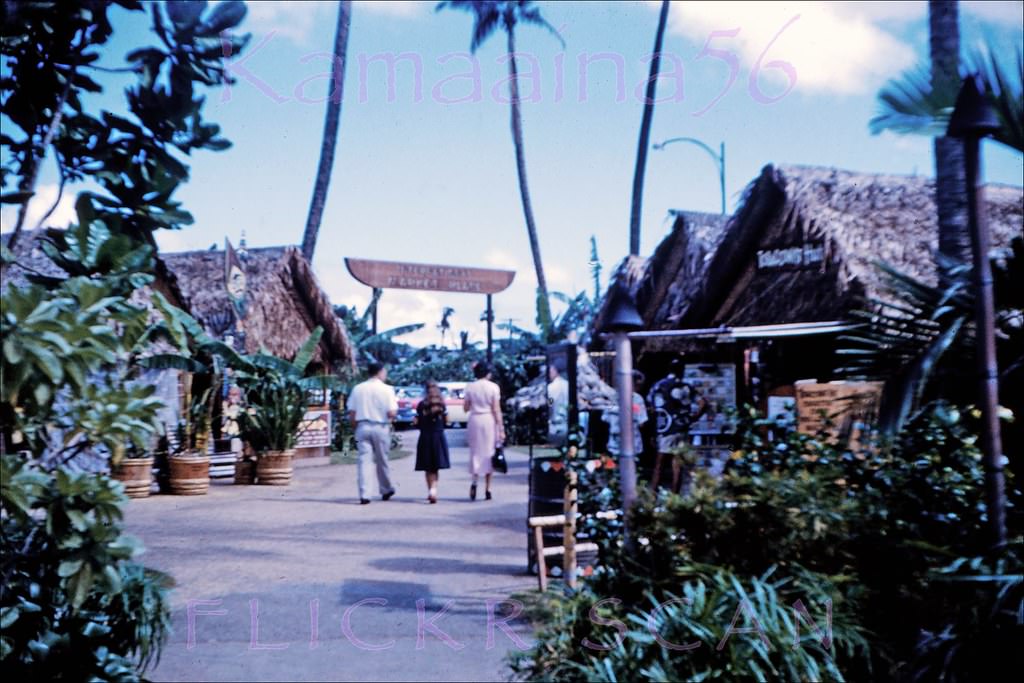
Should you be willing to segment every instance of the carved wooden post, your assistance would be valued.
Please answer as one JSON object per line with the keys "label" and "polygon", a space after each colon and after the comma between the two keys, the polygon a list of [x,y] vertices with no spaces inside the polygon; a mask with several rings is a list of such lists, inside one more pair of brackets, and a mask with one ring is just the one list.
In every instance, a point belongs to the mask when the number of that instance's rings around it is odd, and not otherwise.
{"label": "carved wooden post", "polygon": [[564,513],[563,540],[564,546],[563,563],[564,575],[566,583],[570,588],[576,588],[576,570],[577,566],[576,553],[576,537],[577,491],[577,473],[569,468],[567,472],[567,481],[564,496]]}

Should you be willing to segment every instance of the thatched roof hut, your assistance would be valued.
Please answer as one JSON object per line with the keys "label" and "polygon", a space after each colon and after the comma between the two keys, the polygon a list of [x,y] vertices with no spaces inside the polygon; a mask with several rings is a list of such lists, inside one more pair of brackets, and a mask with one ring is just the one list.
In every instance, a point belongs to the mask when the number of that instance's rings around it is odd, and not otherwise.
{"label": "thatched roof hut", "polygon": [[[327,295],[320,286],[309,263],[294,246],[249,249],[239,255],[245,270],[247,307],[243,325],[246,351],[252,353],[264,348],[278,356],[289,358],[294,355],[317,324],[325,330],[313,361],[336,371],[354,365],[354,351],[343,324],[336,316]],[[205,323],[226,315],[232,306],[225,285],[225,252],[220,249],[166,254],[162,256],[176,276],[190,304],[193,315]]]}
{"label": "thatched roof hut", "polygon": [[[712,226],[673,231],[655,253],[691,252],[695,259],[671,275],[651,266],[639,292],[665,290],[664,277],[673,278],[667,290],[674,293],[655,303],[658,309],[642,309],[652,329],[752,325],[840,320],[866,296],[884,298],[887,290],[877,262],[887,263],[926,282],[934,282],[937,276],[934,259],[938,235],[933,178],[856,173],[829,168],[767,165],[745,191],[741,207],[716,236]],[[985,193],[993,247],[1003,249],[1022,232],[1022,188],[989,184]]]}
{"label": "thatched roof hut", "polygon": [[[44,253],[42,246],[47,229],[21,231],[13,250],[16,260],[4,274],[4,284],[10,283],[18,287],[29,284],[28,275],[39,275],[58,278],[65,278],[69,276]],[[155,260],[154,279],[153,283],[136,291],[131,298],[134,303],[145,305],[155,311],[149,303],[152,291],[158,291],[174,305],[187,310],[188,306],[177,279],[164,261],[158,255]],[[11,233],[2,235],[2,243],[6,248],[9,244]]]}

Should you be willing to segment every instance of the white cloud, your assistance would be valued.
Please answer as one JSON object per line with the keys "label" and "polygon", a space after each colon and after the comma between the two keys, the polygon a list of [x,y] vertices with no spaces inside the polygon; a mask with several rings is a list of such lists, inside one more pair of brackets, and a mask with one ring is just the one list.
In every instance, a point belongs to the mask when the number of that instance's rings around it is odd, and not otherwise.
{"label": "white cloud", "polygon": [[353,7],[353,12],[367,11],[395,17],[406,18],[416,17],[425,10],[431,9],[435,4],[418,0],[356,0]]}
{"label": "white cloud", "polygon": [[[259,35],[273,31],[301,46],[307,46],[314,31],[324,22],[330,21],[333,28],[337,15],[337,4],[315,0],[276,0],[247,3],[248,13],[242,28]],[[406,0],[362,0],[353,3],[353,15],[357,16],[363,12],[404,19],[416,17],[432,5],[428,3]]]}
{"label": "white cloud", "polygon": [[[672,4],[669,27],[672,33],[690,38],[702,46],[712,31],[740,29],[736,37],[723,37],[712,41],[712,48],[735,51],[740,61],[741,73],[738,80],[744,81],[763,52],[761,86],[766,96],[774,96],[786,87],[787,77],[781,69],[768,67],[770,62],[777,60],[790,63],[797,76],[797,90],[820,91],[848,95],[872,92],[886,78],[912,65],[915,59],[914,50],[881,27],[887,19],[908,18],[907,8],[899,9],[886,8],[880,3],[871,3],[860,9],[856,4],[835,5],[828,3],[791,2],[677,2]],[[777,34],[775,42],[764,52]]]}
{"label": "white cloud", "polygon": [[927,2],[923,0],[904,0],[899,2],[868,0],[869,1],[837,2],[829,4],[842,16],[867,17],[874,23],[887,22],[899,23],[919,20],[927,17]]}
{"label": "white cloud", "polygon": [[[56,184],[38,184],[36,188],[36,193],[29,202],[23,229],[28,230],[35,229],[43,215],[52,208],[57,198],[60,187]],[[45,228],[50,227],[63,228],[76,221],[77,217],[74,209],[75,195],[66,190],[56,207],[41,227]],[[18,205],[5,204],[0,215],[1,232],[7,232],[13,230],[17,217]]]}

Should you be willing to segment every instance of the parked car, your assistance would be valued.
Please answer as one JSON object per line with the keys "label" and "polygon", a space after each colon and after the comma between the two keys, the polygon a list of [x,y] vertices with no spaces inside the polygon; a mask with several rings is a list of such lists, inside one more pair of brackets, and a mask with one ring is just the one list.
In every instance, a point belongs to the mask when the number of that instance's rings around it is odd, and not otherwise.
{"label": "parked car", "polygon": [[409,427],[413,425],[415,418],[417,406],[424,396],[424,388],[416,386],[400,386],[395,388],[396,397],[398,402],[398,409],[395,421],[396,427]]}
{"label": "parked car", "polygon": [[444,397],[447,413],[447,422],[449,426],[456,427],[465,427],[468,420],[468,416],[463,405],[465,394],[466,382],[440,382],[438,383]]}

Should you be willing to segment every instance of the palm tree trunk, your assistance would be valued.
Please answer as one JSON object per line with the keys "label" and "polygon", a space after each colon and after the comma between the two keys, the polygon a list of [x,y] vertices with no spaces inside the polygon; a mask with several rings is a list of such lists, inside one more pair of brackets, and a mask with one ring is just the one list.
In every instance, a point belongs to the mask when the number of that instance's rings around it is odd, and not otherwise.
{"label": "palm tree trunk", "polygon": [[646,95],[639,136],[638,148],[634,175],[632,200],[630,218],[630,255],[639,255],[640,243],[642,199],[647,155],[649,145],[650,129],[652,121],[655,101],[657,78],[660,66],[660,57],[669,8],[669,0],[663,0],[656,35],[646,90]]}
{"label": "palm tree trunk", "polygon": [[528,188],[523,141],[519,94],[515,56],[514,30],[510,27],[507,32],[508,65],[511,108],[511,127],[516,157],[516,161],[521,198],[538,286],[538,317],[543,321],[551,321],[551,316],[548,290],[542,262],[537,232]]}
{"label": "palm tree trunk", "polygon": [[345,65],[352,4],[351,0],[340,0],[333,55],[331,77],[328,87],[327,108],[318,169],[308,216],[302,243],[302,253],[308,261],[312,262],[327,196],[334,159],[342,106]]}
{"label": "palm tree trunk", "polygon": [[[942,136],[934,139],[936,178],[935,190],[938,219],[938,252],[966,264],[971,261],[971,244],[968,229],[968,211],[964,154],[962,141]],[[959,82],[960,47],[958,21],[958,3],[954,0],[929,0],[931,79],[933,91],[944,83]]]}

